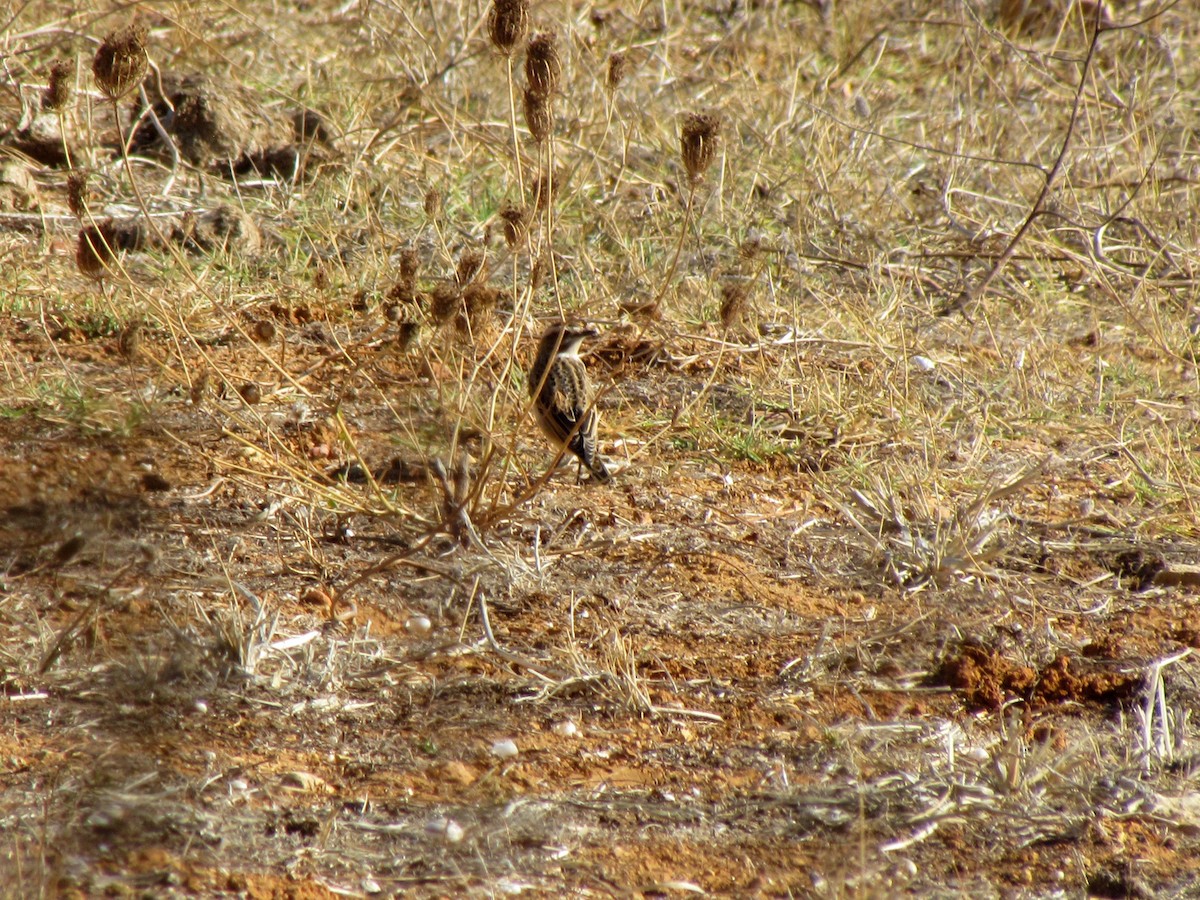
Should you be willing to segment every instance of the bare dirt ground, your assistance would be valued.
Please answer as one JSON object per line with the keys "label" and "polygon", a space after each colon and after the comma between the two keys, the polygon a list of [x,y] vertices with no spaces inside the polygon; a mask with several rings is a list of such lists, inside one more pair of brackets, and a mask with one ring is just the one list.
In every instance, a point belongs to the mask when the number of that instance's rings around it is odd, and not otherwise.
{"label": "bare dirt ground", "polygon": [[[0,896],[329,896],[1200,897],[1200,767],[1190,732],[1200,689],[1200,554],[1196,344],[1200,122],[1194,100],[1200,23],[1194,7],[937,4],[532,3],[528,31],[554,34],[562,80],[547,99],[552,136],[537,143],[525,114],[525,40],[499,55],[488,3],[317,3],[287,5],[143,4],[135,11],[51,3],[20,6],[4,24],[0,154]],[[601,332],[585,347],[614,481],[595,485],[554,456],[531,422],[524,373],[540,328],[563,315]],[[705,172],[679,143],[696,111],[720,123]]]}

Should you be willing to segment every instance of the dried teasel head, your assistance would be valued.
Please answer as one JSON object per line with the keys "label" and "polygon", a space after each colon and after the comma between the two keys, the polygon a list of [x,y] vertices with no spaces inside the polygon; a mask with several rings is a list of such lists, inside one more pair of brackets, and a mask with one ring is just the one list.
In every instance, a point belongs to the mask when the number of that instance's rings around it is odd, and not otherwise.
{"label": "dried teasel head", "polygon": [[486,254],[483,250],[471,248],[463,251],[457,264],[456,275],[457,284],[461,287],[465,287],[473,282],[482,282],[487,280],[488,272]]}
{"label": "dried teasel head", "polygon": [[562,72],[562,68],[555,35],[545,31],[534,36],[528,43],[524,65],[528,89],[549,98],[557,90]]}
{"label": "dried teasel head", "polygon": [[74,216],[81,219],[86,213],[91,195],[89,188],[89,171],[85,169],[75,169],[70,172],[67,181],[67,196],[69,209]]}
{"label": "dried teasel head", "polygon": [[607,88],[610,92],[616,90],[624,79],[626,73],[627,59],[624,53],[618,52],[613,52],[608,58],[606,81]]}
{"label": "dried teasel head", "polygon": [[73,92],[72,77],[74,73],[74,66],[66,61],[57,61],[51,68],[48,81],[48,85],[42,97],[42,105],[43,109],[56,112],[64,110],[70,103]]}
{"label": "dried teasel head", "polygon": [[101,223],[83,228],[79,233],[76,252],[76,262],[79,269],[86,276],[99,280],[109,273],[116,258],[115,252],[118,239],[116,229],[111,219]]}
{"label": "dried teasel head", "polygon": [[548,96],[537,93],[527,88],[524,93],[524,112],[527,125],[535,142],[542,143],[550,136],[553,125],[553,117]]}
{"label": "dried teasel head", "polygon": [[528,0],[494,0],[489,17],[489,34],[493,44],[499,52],[507,56],[512,54],[517,45],[523,40],[528,30],[529,20]]}
{"label": "dried teasel head", "polygon": [[503,223],[505,241],[509,248],[515,248],[525,237],[528,231],[529,219],[529,208],[509,203],[500,209],[499,215]]}
{"label": "dried teasel head", "polygon": [[130,26],[125,29],[108,35],[97,51],[93,60],[92,70],[98,87],[105,96],[114,101],[121,99],[140,85],[148,66],[148,60],[145,44],[147,30],[142,26]]}
{"label": "dried teasel head", "polygon": [[685,117],[681,133],[681,157],[690,181],[694,185],[701,180],[715,158],[719,137],[720,123],[716,116],[708,113],[690,113]]}

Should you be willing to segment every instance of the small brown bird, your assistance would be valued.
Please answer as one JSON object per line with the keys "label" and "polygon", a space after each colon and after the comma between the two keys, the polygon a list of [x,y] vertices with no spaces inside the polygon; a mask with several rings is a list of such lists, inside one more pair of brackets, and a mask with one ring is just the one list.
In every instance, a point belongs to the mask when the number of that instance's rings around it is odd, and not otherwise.
{"label": "small brown bird", "polygon": [[579,347],[584,340],[598,334],[594,330],[557,323],[550,326],[541,337],[534,362],[528,374],[530,395],[534,398],[534,411],[542,430],[556,447],[564,447],[576,456],[599,482],[608,482],[612,476],[596,450],[598,414],[593,405],[593,395],[585,366],[579,355]]}

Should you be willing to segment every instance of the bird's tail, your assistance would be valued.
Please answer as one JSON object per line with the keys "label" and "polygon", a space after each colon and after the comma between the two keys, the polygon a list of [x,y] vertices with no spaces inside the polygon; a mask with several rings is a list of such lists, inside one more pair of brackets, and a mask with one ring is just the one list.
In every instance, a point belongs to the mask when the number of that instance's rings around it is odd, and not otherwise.
{"label": "bird's tail", "polygon": [[602,483],[607,483],[611,481],[612,475],[603,460],[597,454],[588,465],[589,470],[595,479]]}

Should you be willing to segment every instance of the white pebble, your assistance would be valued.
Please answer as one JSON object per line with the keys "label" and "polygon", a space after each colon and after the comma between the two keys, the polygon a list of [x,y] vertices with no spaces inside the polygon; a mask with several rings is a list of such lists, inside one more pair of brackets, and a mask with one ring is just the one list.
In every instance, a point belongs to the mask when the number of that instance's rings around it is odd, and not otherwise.
{"label": "white pebble", "polygon": [[494,741],[491,747],[491,754],[501,759],[508,759],[516,756],[519,752],[516,743],[510,739]]}
{"label": "white pebble", "polygon": [[453,820],[439,817],[428,822],[425,827],[426,833],[435,836],[443,837],[449,843],[459,843],[463,838],[465,834],[463,827]]}
{"label": "white pebble", "polygon": [[423,615],[410,616],[405,623],[405,629],[411,634],[422,636],[428,635],[432,629],[432,624],[429,618]]}
{"label": "white pebble", "polygon": [[240,778],[236,778],[230,781],[230,786],[232,790],[240,792],[248,791],[249,787],[248,782]]}
{"label": "white pebble", "polygon": [[914,355],[911,359],[912,364],[923,371],[931,371],[935,369],[936,365],[932,360],[927,357],[919,355]]}
{"label": "white pebble", "polygon": [[985,749],[978,747],[971,747],[962,751],[961,755],[965,758],[978,763],[984,763],[988,761],[989,755]]}
{"label": "white pebble", "polygon": [[203,714],[208,712],[209,708],[206,702],[200,698],[194,701],[193,707],[196,712]]}
{"label": "white pebble", "polygon": [[552,727],[553,732],[560,737],[573,737],[578,733],[578,729],[574,721],[568,719],[556,722]]}

